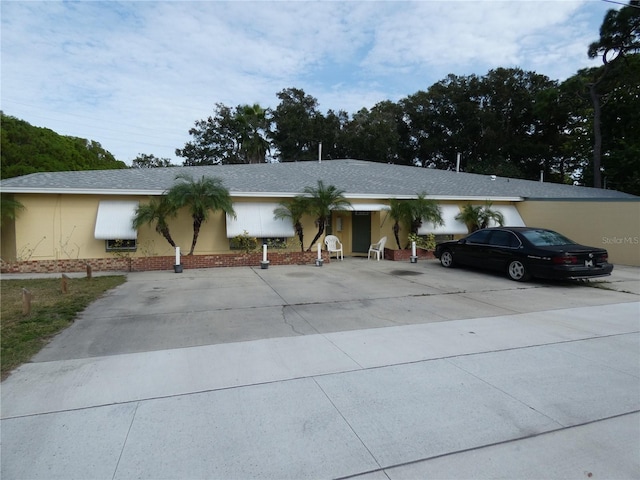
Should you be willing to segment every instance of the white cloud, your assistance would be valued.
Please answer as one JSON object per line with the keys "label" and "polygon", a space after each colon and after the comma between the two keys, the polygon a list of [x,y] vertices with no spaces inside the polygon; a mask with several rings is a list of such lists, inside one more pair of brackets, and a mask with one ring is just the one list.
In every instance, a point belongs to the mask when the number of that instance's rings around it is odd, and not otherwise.
{"label": "white cloud", "polygon": [[217,102],[230,106],[256,102],[269,107],[277,107],[276,93],[288,87],[301,88],[319,100],[321,109],[356,111],[387,99],[395,100],[429,86],[449,74],[485,74],[490,68],[516,66],[562,80],[589,64],[585,54],[589,43],[597,38],[599,26],[609,5],[583,0],[469,1],[385,1],[263,2],[207,1],[185,2],[2,2],[2,111],[61,133],[98,140],[119,159],[131,161],[139,152],[174,158],[174,150],[189,140],[188,131],[195,121],[209,115]]}

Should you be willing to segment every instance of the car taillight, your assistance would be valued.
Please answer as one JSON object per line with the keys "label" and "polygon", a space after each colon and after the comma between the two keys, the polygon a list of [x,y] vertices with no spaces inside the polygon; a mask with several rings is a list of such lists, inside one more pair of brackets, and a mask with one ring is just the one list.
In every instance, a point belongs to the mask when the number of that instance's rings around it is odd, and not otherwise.
{"label": "car taillight", "polygon": [[608,253],[603,253],[605,254],[598,255],[597,260],[598,262],[605,263],[608,261]]}
{"label": "car taillight", "polygon": [[563,256],[552,257],[554,258],[552,260],[554,264],[566,265],[575,264],[579,263],[578,262],[578,257],[574,255],[565,255]]}

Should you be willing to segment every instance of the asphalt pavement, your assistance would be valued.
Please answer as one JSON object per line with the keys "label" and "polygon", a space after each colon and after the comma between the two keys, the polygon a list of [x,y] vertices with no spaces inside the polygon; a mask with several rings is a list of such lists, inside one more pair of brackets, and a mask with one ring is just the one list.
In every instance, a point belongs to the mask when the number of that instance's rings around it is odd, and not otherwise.
{"label": "asphalt pavement", "polygon": [[128,281],[89,306],[76,322],[1,384],[1,475],[3,479],[290,479],[357,478],[366,480],[436,478],[640,478],[640,268],[617,266],[611,278],[575,283],[540,282],[516,283],[500,275],[461,269],[443,269],[436,261],[396,262],[347,258],[323,265],[281,266],[128,273]]}

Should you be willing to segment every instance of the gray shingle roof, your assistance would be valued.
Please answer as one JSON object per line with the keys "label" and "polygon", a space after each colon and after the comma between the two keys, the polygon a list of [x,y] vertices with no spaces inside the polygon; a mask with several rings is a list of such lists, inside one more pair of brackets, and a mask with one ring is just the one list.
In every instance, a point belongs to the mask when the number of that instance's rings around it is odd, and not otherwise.
{"label": "gray shingle roof", "polygon": [[14,193],[28,192],[39,193],[87,193],[121,195],[130,194],[159,194],[173,186],[177,174],[186,173],[196,178],[203,175],[221,178],[233,196],[251,195],[288,196],[301,193],[306,186],[315,186],[319,180],[343,190],[348,198],[400,198],[426,192],[430,197],[447,198],[483,198],[574,199],[615,199],[640,200],[639,197],[616,191],[515,179],[432,169],[376,163],[354,160],[331,160],[333,161],[269,164],[163,168],[37,173],[0,181],[0,188],[3,192]]}

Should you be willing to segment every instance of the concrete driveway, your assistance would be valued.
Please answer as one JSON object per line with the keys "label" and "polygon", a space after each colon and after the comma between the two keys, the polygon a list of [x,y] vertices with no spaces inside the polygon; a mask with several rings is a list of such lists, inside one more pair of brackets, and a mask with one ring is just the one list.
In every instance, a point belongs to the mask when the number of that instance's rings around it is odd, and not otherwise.
{"label": "concrete driveway", "polygon": [[617,266],[612,277],[587,284],[515,283],[502,276],[469,270],[441,268],[436,261],[406,263],[349,258],[322,266],[273,266],[268,269],[243,268],[131,273],[127,282],[90,306],[75,323],[2,384],[2,478],[337,478],[353,476],[370,479],[436,478],[603,478],[638,478],[640,466],[640,269]]}

